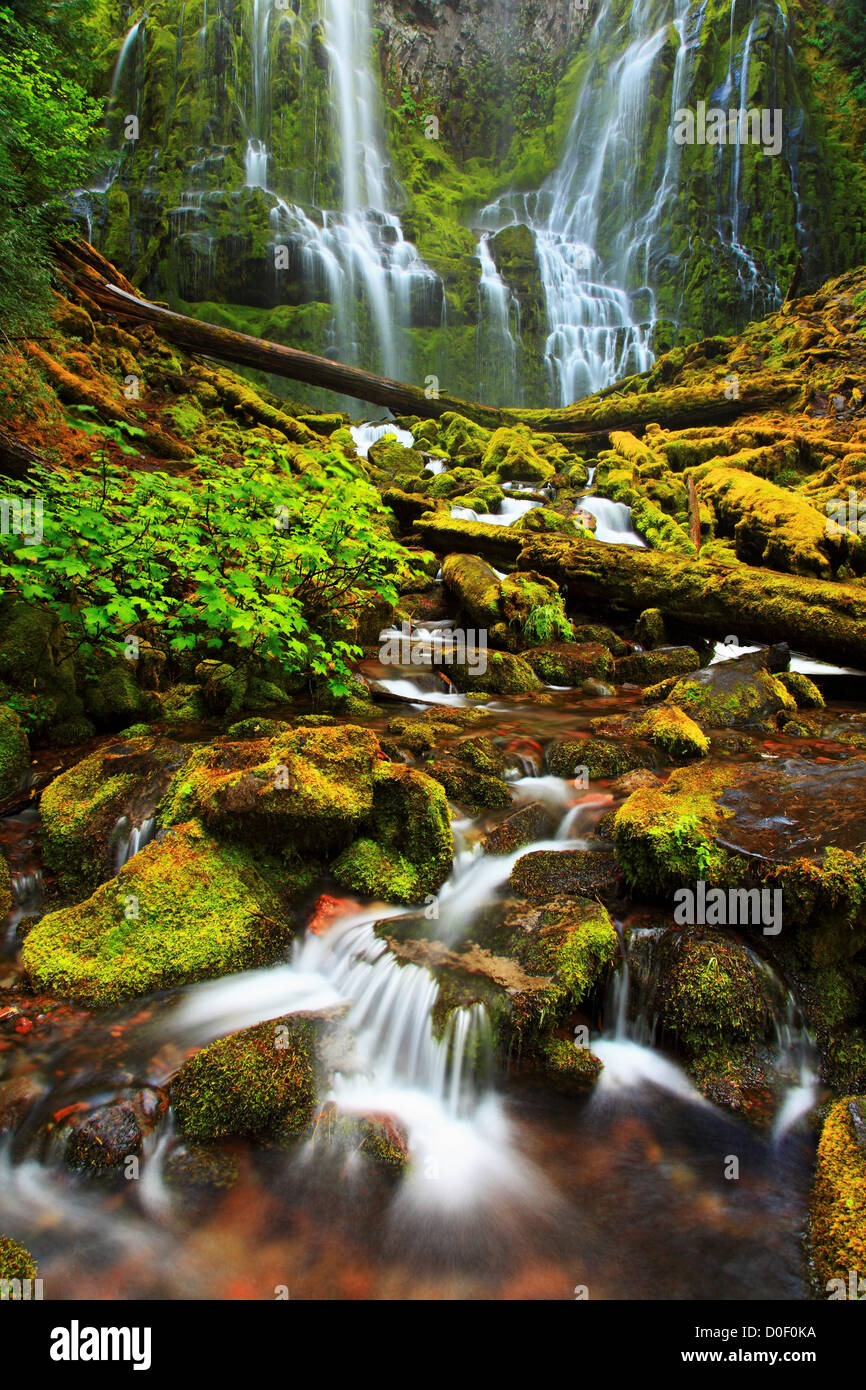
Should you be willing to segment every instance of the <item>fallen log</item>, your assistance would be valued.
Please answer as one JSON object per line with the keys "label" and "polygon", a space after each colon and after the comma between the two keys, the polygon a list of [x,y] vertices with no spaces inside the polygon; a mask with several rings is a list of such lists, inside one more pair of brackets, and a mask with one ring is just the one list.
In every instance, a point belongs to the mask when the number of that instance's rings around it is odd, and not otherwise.
{"label": "fallen log", "polygon": [[446,511],[426,514],[412,524],[412,529],[426,547],[438,554],[458,553],[478,556],[498,566],[510,566],[514,564],[525,543],[527,533],[514,531],[510,528],[452,518]]}
{"label": "fallen log", "polygon": [[89,406],[105,418],[123,423],[140,430],[146,448],[158,457],[183,462],[194,457],[194,450],[188,445],[132,416],[109,396],[100,385],[82,379],[56,361],[34,343],[27,341],[23,348],[42,368],[61,400],[69,403]]}
{"label": "fallen log", "polygon": [[418,415],[430,419],[454,411],[488,428],[522,424],[540,432],[590,438],[597,447],[611,429],[638,430],[652,421],[672,430],[726,422],[743,415],[751,415],[784,405],[799,389],[790,379],[763,376],[742,380],[737,398],[727,399],[720,385],[665,388],[657,392],[616,392],[615,388],[562,409],[518,410],[489,407],[441,393],[431,396],[423,389],[297,349],[194,319],[142,298],[124,278],[87,243],[57,243],[54,252],[59,265],[103,311],[134,326],[150,325],[159,335],[187,351],[339,393],[345,396],[388,408],[396,415]]}
{"label": "fallen log", "polygon": [[600,616],[638,613],[648,608],[659,608],[667,619],[719,639],[734,634],[740,642],[751,639],[765,643],[786,642],[793,649],[836,664],[851,664],[866,669],[866,587],[788,575],[746,565],[731,566],[581,539],[538,537],[527,541],[518,558],[518,567],[551,576],[567,591],[571,605],[582,612]]}
{"label": "fallen log", "polygon": [[20,480],[24,479],[32,466],[37,464],[46,465],[47,461],[44,456],[0,428],[0,476]]}

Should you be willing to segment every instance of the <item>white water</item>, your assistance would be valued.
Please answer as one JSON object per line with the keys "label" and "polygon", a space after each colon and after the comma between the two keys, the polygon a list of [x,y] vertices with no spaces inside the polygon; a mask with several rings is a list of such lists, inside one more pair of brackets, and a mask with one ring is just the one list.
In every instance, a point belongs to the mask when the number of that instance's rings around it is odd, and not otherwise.
{"label": "white water", "polygon": [[116,823],[111,835],[115,873],[119,872],[127,862],[153,839],[156,833],[157,826],[155,816],[144,818],[140,826],[130,825],[129,817],[125,815],[120,817]]}
{"label": "white water", "polygon": [[388,422],[381,423],[367,423],[349,427],[355,443],[356,450],[359,456],[366,458],[371,446],[387,435],[393,435],[401,445],[410,449],[414,444],[414,437],[411,432],[400,428]]}
{"label": "white water", "polygon": [[[291,964],[190,988],[169,1024],[173,1034],[187,1043],[292,1012],[348,1004],[343,1023],[352,1053],[336,1075],[327,1097],[346,1115],[390,1117],[407,1132],[410,1162],[397,1202],[415,1211],[432,1207],[452,1213],[489,1201],[505,1199],[531,1203],[543,1194],[544,1184],[531,1165],[517,1153],[502,1103],[485,1078],[479,1059],[492,1050],[486,1013],[481,1005],[452,1011],[441,1039],[433,1030],[432,1013],[439,985],[426,969],[410,964],[401,966],[373,930],[369,914],[349,916],[320,936],[308,935],[296,946]],[[383,909],[374,920],[401,915],[399,910]]]}
{"label": "white water", "polygon": [[541,505],[539,502],[529,501],[505,497],[500,504],[500,511],[496,513],[479,513],[470,508],[457,506],[450,509],[452,518],[479,522],[486,525],[504,527],[510,526],[521,516]]}
{"label": "white water", "polygon": [[[808,675],[826,675],[849,674],[862,675],[866,673],[856,668],[838,666],[815,659],[792,653],[789,665],[790,671]],[[762,650],[766,644],[752,646],[740,645],[735,642],[726,641],[715,643],[715,653],[710,664],[716,664]]]}
{"label": "white water", "polygon": [[480,265],[480,277],[478,293],[478,326],[476,336],[476,398],[493,405],[515,406],[523,403],[519,380],[520,328],[520,307],[517,299],[501,277],[490,249],[488,234],[481,234],[477,252]]}
{"label": "white water", "polygon": [[577,503],[577,508],[586,511],[596,518],[595,539],[604,543],[626,545],[641,548],[647,548],[646,540],[633,528],[631,517],[631,508],[625,504],[596,496],[582,496]]}
{"label": "white water", "polygon": [[[270,222],[276,243],[288,237],[298,242],[308,278],[334,307],[331,351],[346,363],[361,361],[370,367],[370,328],[377,349],[379,369],[387,376],[405,379],[410,375],[410,353],[407,333],[415,308],[439,292],[439,277],[424,263],[413,244],[405,239],[399,217],[393,209],[392,181],[385,148],[379,93],[371,59],[373,42],[369,0],[324,0],[322,15],[331,76],[331,123],[339,141],[340,201],[337,209],[321,209],[319,218],[309,216],[303,209],[276,196]],[[256,153],[256,168],[260,177],[263,157]]]}

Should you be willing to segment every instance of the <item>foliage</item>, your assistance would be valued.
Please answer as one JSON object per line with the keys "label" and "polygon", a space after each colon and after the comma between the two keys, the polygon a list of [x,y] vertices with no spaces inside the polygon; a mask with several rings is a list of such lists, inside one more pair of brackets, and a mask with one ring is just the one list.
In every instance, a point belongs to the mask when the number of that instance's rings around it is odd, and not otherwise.
{"label": "foliage", "polygon": [[67,212],[59,196],[86,181],[94,169],[93,150],[98,136],[101,105],[86,95],[80,61],[73,55],[71,20],[81,5],[51,6],[39,8],[24,3],[15,17],[10,9],[0,6],[0,319],[11,334],[31,331],[37,326],[48,303],[48,237],[63,233]]}
{"label": "foliage", "polygon": [[202,459],[195,477],[129,471],[103,457],[100,466],[78,472],[34,468],[29,485],[9,483],[9,490],[42,498],[43,540],[30,545],[19,535],[0,536],[0,579],[27,601],[47,604],[65,626],[71,650],[87,663],[131,633],[141,634],[175,652],[218,650],[228,661],[273,660],[288,672],[325,680],[334,696],[348,692],[349,660],[359,650],[348,642],[348,625],[373,595],[396,601],[389,576],[398,568],[400,551],[382,523],[382,508],[376,493],[343,459],[332,452],[298,476],[276,472],[274,456],[250,450],[241,466],[229,468]]}
{"label": "foliage", "polygon": [[572,635],[572,627],[565,615],[561,600],[540,606],[530,611],[523,624],[523,635],[530,642],[540,644],[557,640],[566,641],[570,640]]}

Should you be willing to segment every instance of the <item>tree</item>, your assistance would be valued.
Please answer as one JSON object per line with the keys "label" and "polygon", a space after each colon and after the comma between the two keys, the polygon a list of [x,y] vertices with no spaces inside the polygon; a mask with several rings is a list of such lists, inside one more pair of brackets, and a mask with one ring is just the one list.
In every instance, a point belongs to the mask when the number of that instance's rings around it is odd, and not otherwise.
{"label": "tree", "polygon": [[9,335],[35,332],[47,309],[51,259],[48,244],[50,236],[63,236],[70,226],[67,206],[62,195],[89,180],[96,165],[95,151],[101,125],[101,104],[89,97],[82,80],[86,77],[86,60],[73,51],[78,5],[37,6],[18,3],[15,15],[7,6],[0,6],[0,317]]}

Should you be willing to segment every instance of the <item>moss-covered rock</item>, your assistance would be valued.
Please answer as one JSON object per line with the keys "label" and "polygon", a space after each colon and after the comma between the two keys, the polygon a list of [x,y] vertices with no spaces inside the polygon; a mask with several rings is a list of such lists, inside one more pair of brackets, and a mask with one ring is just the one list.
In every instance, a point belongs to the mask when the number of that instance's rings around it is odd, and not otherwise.
{"label": "moss-covered rock", "polygon": [[0,704],[0,800],[7,798],[18,790],[23,776],[29,764],[30,753],[28,740],[15,711],[7,705]]}
{"label": "moss-covered rock", "polygon": [[635,638],[644,649],[651,650],[668,645],[668,639],[665,620],[661,610],[657,608],[645,609],[638,617],[635,627]]}
{"label": "moss-covered rock", "polygon": [[628,651],[628,646],[624,639],[610,628],[601,624],[588,624],[576,622],[573,627],[573,639],[577,644],[590,643],[597,643],[607,648],[615,658],[626,655]]}
{"label": "moss-covered rock", "polygon": [[519,897],[534,901],[541,900],[545,901],[562,894],[568,894],[597,897],[611,894],[618,888],[621,878],[614,856],[607,851],[565,850],[537,850],[523,855],[516,863],[510,875],[510,886]]}
{"label": "moss-covered rock", "polygon": [[682,709],[703,728],[776,728],[778,715],[796,711],[795,699],[778,679],[768,671],[746,667],[739,661],[725,661],[692,673],[674,686],[667,698],[668,703]]}
{"label": "moss-covered rock", "polygon": [[485,630],[500,620],[501,582],[492,568],[476,556],[465,554],[450,554],[442,562],[442,578],[445,585],[455,596],[466,619]]}
{"label": "moss-covered rock", "polygon": [[540,1039],[534,1051],[534,1057],[547,1082],[552,1083],[555,1089],[579,1093],[590,1091],[602,1073],[602,1063],[588,1048],[577,1046],[574,1041],[551,1035]]}
{"label": "moss-covered rock", "polygon": [[0,852],[0,920],[7,915],[12,906],[11,875],[9,865],[4,855]]}
{"label": "moss-covered rock", "polygon": [[449,799],[473,811],[504,808],[511,804],[511,794],[506,784],[496,775],[491,775],[456,759],[438,759],[428,763],[426,769],[430,776],[442,785]]}
{"label": "moss-covered rock", "polygon": [[508,854],[523,845],[550,838],[555,828],[555,817],[542,802],[531,802],[521,807],[485,835],[482,841],[484,852],[490,854]]}
{"label": "moss-covered rock", "polygon": [[189,982],[217,977],[271,960],[292,936],[292,928],[277,897],[241,849],[217,844],[196,822],[178,827],[134,856],[118,874],[83,902],[48,914],[32,928],[24,944],[22,960],[33,985],[103,1008],[124,999]]}
{"label": "moss-covered rock", "polygon": [[635,652],[617,659],[615,665],[615,678],[618,683],[627,683],[648,686],[654,685],[672,676],[681,676],[700,667],[700,659],[697,652],[689,647],[661,648],[650,651]]}
{"label": "moss-covered rock", "polygon": [[316,1024],[312,1019],[290,1016],[286,1019],[266,1022],[214,1042],[185,1062],[171,1084],[171,1097],[175,1117],[181,1133],[190,1140],[205,1141],[243,1135],[261,1139],[287,1138],[302,1133],[311,1119],[316,1096],[315,1065]]}
{"label": "moss-covered rock", "polygon": [[[8,1236],[0,1235],[0,1280],[16,1281],[31,1280],[37,1277],[37,1266],[30,1252],[18,1242]],[[7,1296],[14,1301],[15,1295],[14,1290],[10,1289]]]}
{"label": "moss-covered rock", "polygon": [[588,678],[595,678],[609,681],[613,679],[614,669],[614,660],[608,648],[598,643],[571,643],[552,642],[523,651],[523,658],[541,680],[550,685],[575,687]]}
{"label": "moss-covered rock", "polygon": [[665,704],[649,709],[633,727],[632,732],[635,736],[647,740],[670,758],[677,759],[706,756],[711,744],[698,725],[678,707]]}
{"label": "moss-covered rock", "polygon": [[477,673],[467,666],[454,664],[448,667],[450,677],[459,691],[482,692],[500,695],[521,694],[543,690],[543,686],[525,660],[515,654],[488,649],[486,653],[486,670]]}
{"label": "moss-covered rock", "polygon": [[619,740],[615,742],[601,738],[587,738],[557,741],[545,750],[545,761],[548,769],[553,775],[566,778],[575,778],[584,768],[588,777],[593,780],[619,777],[626,773],[652,764],[646,750],[631,746]]}
{"label": "moss-covered rock", "polygon": [[663,1028],[672,1034],[690,1058],[708,1067],[723,1056],[752,1051],[765,1036],[772,1019],[771,1001],[767,992],[767,977],[747,949],[731,938],[707,930],[666,931],[654,951],[659,984],[652,1003]]}
{"label": "moss-covered rock", "polygon": [[86,894],[115,872],[114,832],[121,815],[137,825],[150,816],[186,752],[181,746],[165,739],[137,738],[101,747],[61,774],[44,791],[41,802],[43,856],[46,864],[54,870],[66,891]]}
{"label": "moss-covered rock", "polygon": [[84,696],[87,713],[99,728],[114,730],[123,728],[139,719],[149,706],[144,694],[137,683],[134,664],[125,660],[120,660],[100,673],[99,678],[86,685]]}
{"label": "moss-covered rock", "polygon": [[[419,901],[438,890],[451,871],[453,859],[453,840],[446,798],[441,786],[431,776],[399,764],[379,763],[374,770],[373,800],[369,834],[347,848],[333,866],[333,872],[341,883],[360,892],[371,893],[369,885],[375,878],[376,890],[373,895],[400,902]],[[370,844],[376,846],[377,854],[371,853]]]}
{"label": "moss-covered rock", "polygon": [[[810,1235],[818,1297],[849,1297],[849,1272],[855,1272],[855,1283],[866,1276],[866,1140],[866,1100],[862,1097],[849,1097],[834,1104],[825,1121],[818,1149],[816,1174],[810,1205]],[[857,1285],[853,1296],[863,1297]],[[830,1284],[834,1280],[842,1280],[841,1286]]]}
{"label": "moss-covered rock", "polygon": [[815,709],[824,708],[825,702],[822,693],[812,680],[801,673],[786,671],[777,674],[775,678],[788,692],[794,699],[798,709]]}
{"label": "moss-covered rock", "polygon": [[555,466],[541,455],[534,446],[533,437],[529,429],[518,426],[499,428],[491,437],[482,458],[482,468],[485,473],[494,473],[499,481],[519,481],[547,482],[555,475]]}

